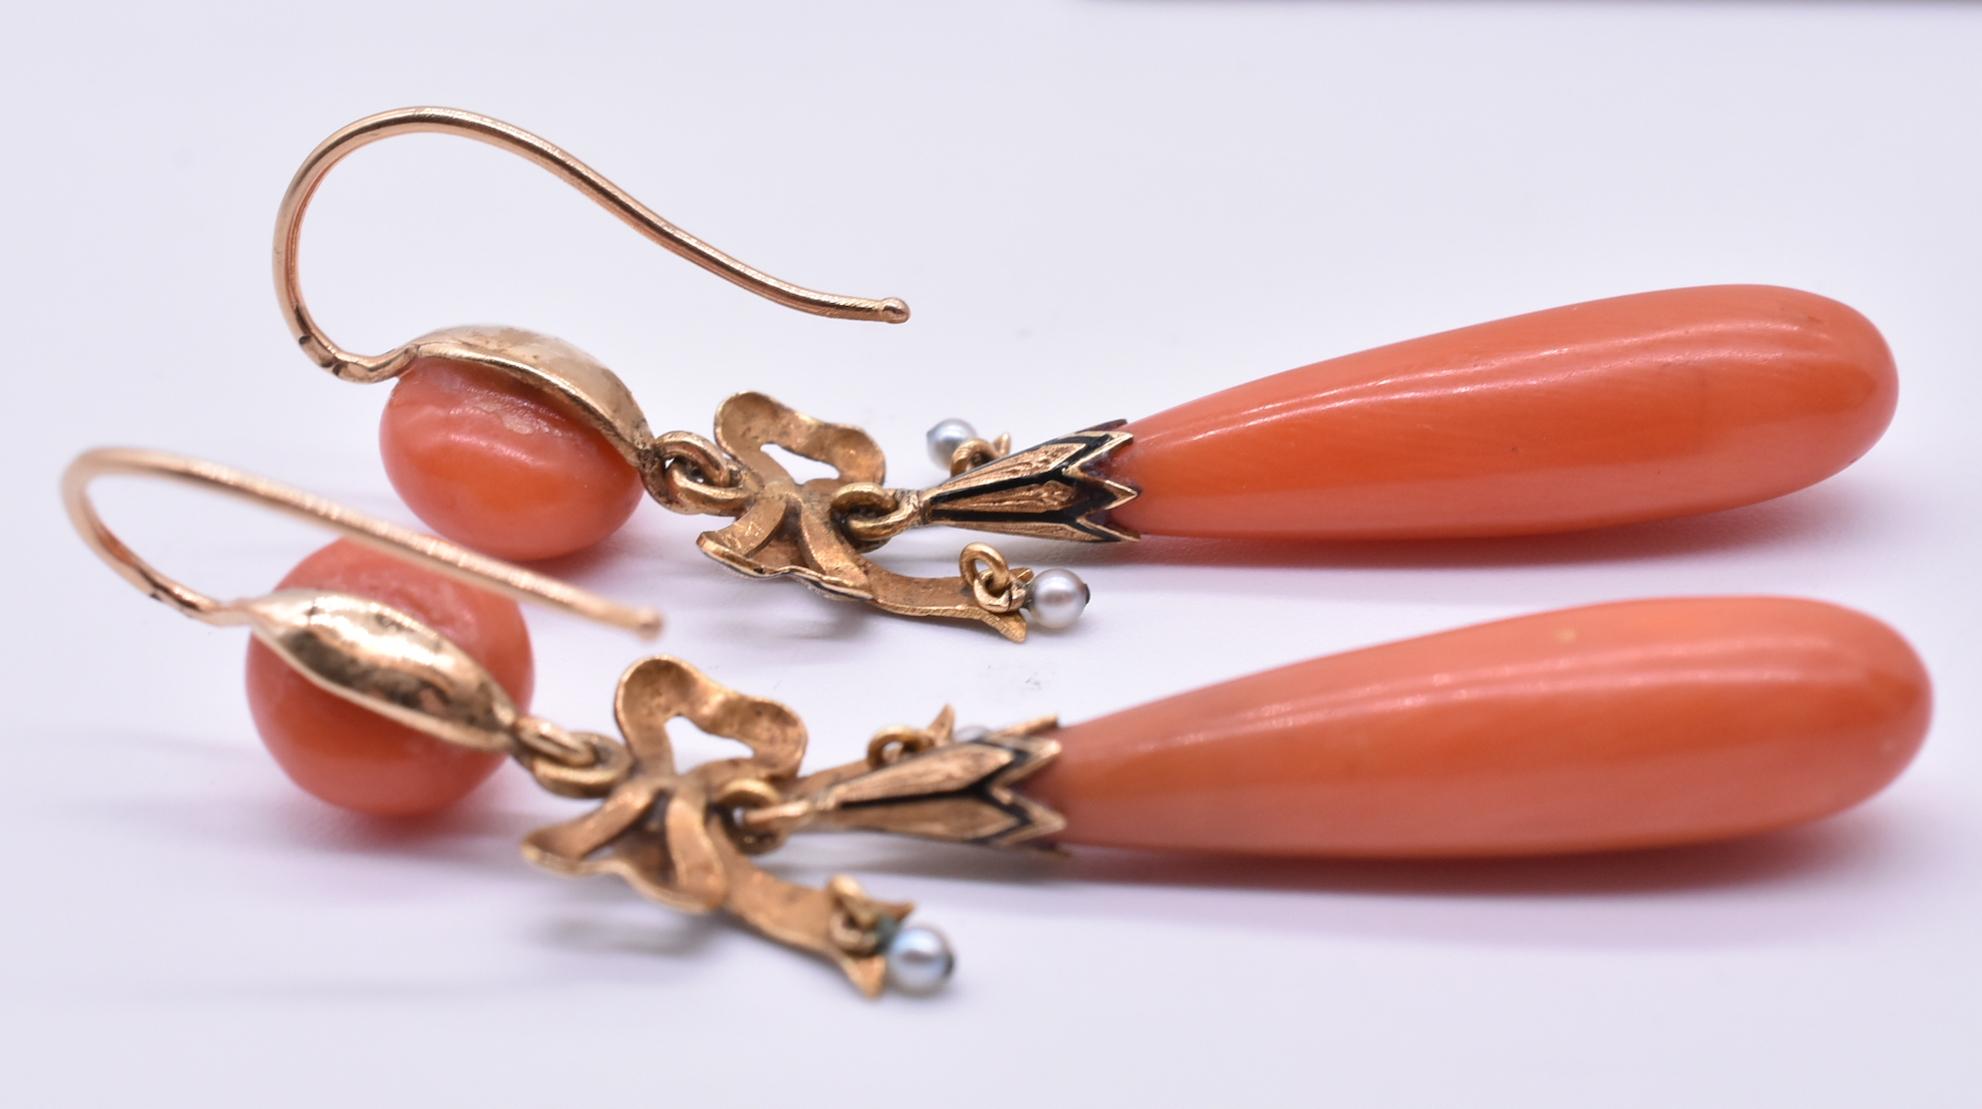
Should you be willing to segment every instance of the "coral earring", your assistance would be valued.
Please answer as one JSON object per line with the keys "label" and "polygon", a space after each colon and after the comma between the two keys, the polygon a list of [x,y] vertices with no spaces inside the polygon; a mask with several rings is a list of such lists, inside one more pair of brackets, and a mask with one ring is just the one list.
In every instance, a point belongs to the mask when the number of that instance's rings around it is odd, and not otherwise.
{"label": "coral earring", "polygon": [[[297,786],[332,805],[373,815],[410,816],[436,812],[467,796],[503,762],[503,756],[455,746],[392,721],[317,686],[256,640],[249,647],[246,678],[252,715],[266,747]],[[409,613],[464,649],[490,672],[519,708],[528,708],[535,671],[527,628],[515,601],[411,565],[399,557],[342,539],[310,555],[283,579],[279,588],[316,588],[378,601]]]}
{"label": "coral earring", "polygon": [[1322,658],[1191,692],[1059,731],[1062,753],[1025,790],[1066,816],[1065,841],[1078,844],[1306,856],[1404,857],[1526,855],[1682,844],[1752,834],[1821,818],[1862,801],[1893,780],[1919,749],[1930,715],[1930,681],[1913,650],[1888,627],[1864,615],[1819,602],[1774,598],[1706,598],[1619,603],[1545,613]]}
{"label": "coral earring", "polygon": [[1129,425],[1134,438],[1112,470],[1142,494],[1113,513],[1114,521],[1150,535],[1336,540],[1492,536],[1563,531],[1713,511],[1758,502],[1803,488],[1844,468],[1873,445],[1890,422],[1898,392],[1892,357],[1876,328],[1847,306],[1813,294],[1767,286],[1718,286],[1655,292],[1573,305],[1438,334],[1306,366],[1215,394]]}
{"label": "coral earring", "polygon": [[640,503],[644,488],[638,472],[603,435],[547,391],[497,370],[447,359],[425,358],[403,372],[381,417],[380,444],[389,479],[408,507],[442,535],[489,554],[512,560],[536,560],[582,551],[614,533]]}

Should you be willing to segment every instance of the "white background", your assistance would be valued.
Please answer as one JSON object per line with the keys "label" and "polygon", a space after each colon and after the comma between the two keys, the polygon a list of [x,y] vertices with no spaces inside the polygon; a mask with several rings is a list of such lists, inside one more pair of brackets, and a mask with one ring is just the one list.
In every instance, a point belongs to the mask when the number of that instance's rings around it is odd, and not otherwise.
{"label": "white background", "polygon": [[[0,1100],[10,1105],[478,1105],[1056,1104],[1977,1105],[1982,851],[1975,597],[1982,221],[1977,209],[1982,10],[1957,4],[1244,3],[512,4],[32,4],[6,17],[3,297],[9,352],[7,698]],[[519,860],[519,835],[574,810],[510,774],[456,816],[413,831],[378,830],[299,796],[258,750],[240,693],[241,634],[196,627],[124,588],[70,537],[53,495],[59,466],[87,444],[163,445],[237,463],[404,520],[375,458],[380,389],[338,384],[297,356],[273,306],[266,251],[276,200],[301,155],[348,118],[420,101],[472,107],[544,132],[709,240],[796,282],[912,302],[905,328],[812,319],[756,300],[658,251],[521,161],[455,139],[407,138],[361,154],[325,185],[304,244],[309,292],[333,336],[370,351],[451,322],[510,322],[570,338],[621,370],[658,426],[702,429],[722,396],[749,387],[876,433],[904,482],[930,477],[921,430],[952,413],[1030,441],[1106,416],[1139,416],[1251,376],[1433,330],[1620,292],[1732,280],[1790,284],[1842,298],[1882,326],[1902,366],[1902,405],[1884,443],[1839,479],[1778,503],[1714,518],[1539,541],[1272,550],[1155,543],[1078,558],[1097,599],[1077,632],[1014,647],[986,633],[893,620],[728,574],[693,550],[698,523],[647,505],[604,555],[559,568],[603,593],[660,604],[672,621],[661,646],[808,717],[818,760],[848,759],[878,725],[923,721],[947,699],[968,719],[1077,718],[1307,656],[1553,606],[1659,594],[1792,591],[1863,607],[1907,632],[1939,679],[1938,721],[1917,765],[1872,805],[1811,830],[1724,849],[1515,865],[1281,865],[1080,857],[1062,865],[852,839],[790,850],[805,872],[843,865],[951,932],[962,966],[946,997],[862,1003],[830,969],[725,926],[682,920],[609,881],[558,881]],[[120,485],[106,503],[148,554],[217,593],[260,591],[321,537],[191,496]],[[536,612],[540,710],[578,726],[607,725],[611,680],[642,648],[622,635]],[[955,534],[906,543],[897,564],[944,572]],[[1074,555],[1016,545],[1034,563]]]}

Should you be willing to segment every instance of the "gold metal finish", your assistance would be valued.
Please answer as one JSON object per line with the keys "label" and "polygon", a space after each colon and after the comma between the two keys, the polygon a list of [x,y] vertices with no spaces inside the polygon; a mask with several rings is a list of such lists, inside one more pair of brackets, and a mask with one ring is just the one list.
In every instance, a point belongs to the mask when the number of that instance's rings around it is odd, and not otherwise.
{"label": "gold metal finish", "polygon": [[1052,835],[1066,826],[1061,815],[1016,791],[1015,785],[1046,765],[1058,754],[1058,743],[1044,736],[1057,727],[1057,718],[1046,717],[958,742],[954,736],[954,712],[947,705],[927,729],[889,728],[877,734],[864,761],[815,773],[799,781],[791,790],[792,800],[781,806],[755,808],[737,815],[738,826],[756,832],[805,828],[876,831],[931,839],[1004,847],[1026,844]]}
{"label": "gold metal finish", "polygon": [[91,483],[104,475],[156,478],[228,495],[331,530],[460,581],[528,602],[535,602],[652,637],[660,631],[661,617],[651,608],[622,605],[570,585],[359,513],[336,503],[248,473],[208,461],[167,452],[125,448],[103,448],[83,452],[65,470],[61,484],[64,503],[73,525],[93,551],[136,588],[203,622],[226,624],[250,622],[245,602],[221,602],[166,575],[138,556],[103,522],[88,494]]}
{"label": "gold metal finish", "polygon": [[[1014,640],[1025,637],[1025,620],[1014,611],[994,611],[977,604],[966,581],[917,578],[896,573],[863,557],[858,539],[842,522],[850,502],[900,503],[901,495],[882,489],[886,468],[880,449],[863,431],[806,417],[761,394],[745,393],[726,400],[716,418],[716,443],[740,467],[740,498],[725,510],[736,522],[698,538],[698,547],[715,560],[745,575],[760,577],[792,576],[828,595],[867,601],[885,610],[904,615],[978,620]],[[834,468],[835,476],[798,483],[765,451],[771,445]]]}
{"label": "gold metal finish", "polygon": [[[319,498],[211,463],[153,451],[96,450],[76,458],[63,477],[64,498],[79,534],[121,577],[194,618],[214,625],[246,625],[283,660],[321,688],[449,744],[510,755],[553,794],[599,802],[590,813],[528,834],[522,846],[528,860],[562,874],[618,876],[646,896],[687,913],[725,911],[766,936],[833,961],[862,992],[874,997],[886,982],[886,942],[912,910],[911,904],[873,899],[845,875],[814,889],[774,876],[752,861],[800,830],[863,830],[1001,847],[1038,843],[1065,825],[1059,814],[1018,792],[1016,785],[1058,755],[1051,718],[958,740],[948,707],[927,728],[884,728],[854,763],[801,776],[807,729],[787,706],[727,689],[682,660],[661,656],[641,660],[621,675],[613,706],[623,742],[522,713],[493,677],[457,645],[400,609],[330,590],[290,589],[247,600],[219,601],[153,569],[104,525],[87,493],[94,478],[112,474],[164,477],[220,491],[320,523],[400,557],[482,586],[651,634],[659,617],[367,517]],[[666,727],[678,719],[743,744],[745,754],[679,770]],[[839,434],[820,424],[820,453],[835,457]]]}
{"label": "gold metal finish", "polygon": [[644,414],[623,380],[589,354],[557,338],[517,328],[486,326],[465,326],[434,331],[405,345],[409,363],[426,358],[447,359],[501,373],[555,396],[607,439],[628,462],[641,467],[653,450],[655,440]]}
{"label": "gold metal finish", "polygon": [[[717,413],[715,443],[734,466],[725,496],[699,510],[735,516],[737,522],[698,538],[702,551],[746,576],[796,578],[831,596],[862,600],[896,614],[976,621],[1017,642],[1026,638],[1024,611],[1033,570],[1009,568],[997,550],[978,542],[963,549],[957,579],[920,578],[896,573],[865,558],[863,554],[913,526],[941,524],[1044,538],[1102,541],[1134,539],[1133,531],[1108,523],[1107,513],[1135,496],[1134,487],[1105,476],[1105,461],[1131,439],[1118,422],[1070,435],[961,473],[928,491],[885,488],[885,461],[877,445],[863,431],[806,417],[760,393],[731,396]],[[798,483],[767,452],[771,445],[831,467],[835,476]]]}
{"label": "gold metal finish", "polygon": [[[489,672],[457,645],[405,611],[365,598],[325,590],[282,590],[257,598],[221,602],[164,574],[134,553],[101,519],[88,493],[96,477],[118,475],[164,478],[228,494],[318,524],[413,563],[476,586],[562,609],[652,637],[660,628],[660,616],[649,609],[621,605],[560,582],[369,517],[329,501],[218,464],[163,452],[100,448],[81,455],[66,469],[61,487],[71,521],[92,550],[131,584],[195,619],[214,625],[245,625],[278,656],[320,688],[444,741],[473,749],[542,757],[544,723],[522,714]],[[590,747],[569,748],[564,757],[576,767],[592,764]]]}
{"label": "gold metal finish", "polygon": [[1108,514],[1136,497],[1136,488],[1106,475],[1105,463],[1132,438],[1119,420],[1049,441],[1017,454],[1007,454],[959,473],[920,495],[917,522],[1039,538],[1086,542],[1124,541],[1139,538],[1133,530],[1110,522]]}
{"label": "gold metal finish", "polygon": [[361,704],[401,724],[422,730],[457,746],[503,754],[517,745],[521,713],[490,673],[458,646],[401,610],[356,597],[316,590],[287,590],[238,605],[254,634],[292,667],[320,687]]}
{"label": "gold metal finish", "polygon": [[[886,977],[882,941],[913,910],[910,904],[872,900],[847,876],[834,877],[823,890],[802,886],[767,873],[750,860],[802,829],[861,830],[1003,847],[1025,844],[1063,828],[1062,817],[1011,788],[1057,755],[1058,744],[1040,734],[1055,726],[1049,719],[962,742],[954,740],[949,708],[927,730],[889,729],[879,734],[866,759],[801,778],[796,774],[808,740],[803,724],[786,706],[723,687],[682,660],[658,655],[638,662],[621,677],[615,711],[634,767],[589,814],[531,833],[523,843],[527,859],[563,875],[616,875],[645,896],[682,911],[701,914],[721,908],[771,938],[833,961],[864,994],[877,996]],[[749,756],[711,761],[684,773],[676,768],[666,725],[684,719],[706,733],[739,741]]]}
{"label": "gold metal finish", "polygon": [[[859,429],[812,419],[758,393],[738,393],[716,415],[714,441],[682,430],[656,435],[623,381],[578,348],[550,337],[507,327],[458,327],[432,332],[381,356],[352,355],[323,336],[301,299],[296,250],[304,210],[326,171],[361,146],[404,132],[444,132],[483,141],[521,155],[556,174],[654,241],[698,265],[778,303],[820,315],[901,322],[909,315],[901,301],[843,297],[799,288],[750,268],[668,223],[582,163],[536,135],[488,117],[444,108],[407,108],[358,120],[325,140],[298,171],[284,199],[275,231],[275,269],[279,299],[290,327],[311,359],[343,379],[370,383],[393,377],[421,358],[450,359],[502,373],[555,395],[638,469],[650,496],[675,512],[734,517],[733,524],[702,534],[697,543],[710,557],[745,576],[794,578],[829,596],[864,601],[894,614],[978,622],[1017,642],[1026,638],[1031,569],[1007,567],[1001,554],[979,543],[965,549],[957,578],[923,578],[895,573],[864,555],[909,528],[939,524],[999,533],[1087,542],[1133,540],[1136,534],[1109,519],[1137,490],[1106,475],[1107,462],[1131,438],[1118,420],[1011,454],[1009,437],[967,440],[952,453],[950,479],[924,491],[886,488],[884,458],[874,441]],[[836,476],[799,483],[766,452],[772,445],[830,466]]]}
{"label": "gold metal finish", "polygon": [[441,133],[472,139],[518,155],[554,174],[653,242],[705,270],[776,303],[815,315],[899,323],[910,317],[907,305],[898,299],[872,299],[819,292],[786,282],[748,265],[674,225],[572,155],[535,134],[499,120],[469,112],[443,107],[408,107],[379,113],[346,125],[323,141],[305,160],[286,191],[277,218],[273,256],[278,298],[293,335],[312,360],[342,379],[370,382],[396,376],[419,355],[411,343],[381,355],[355,355],[325,337],[306,306],[299,283],[298,250],[303,216],[322,179],[339,161],[362,147],[400,134]]}
{"label": "gold metal finish", "polygon": [[996,440],[988,441],[981,438],[967,439],[953,451],[949,464],[949,472],[953,476],[986,464],[1009,454],[1011,450],[1011,438],[1009,434],[1001,434]]}

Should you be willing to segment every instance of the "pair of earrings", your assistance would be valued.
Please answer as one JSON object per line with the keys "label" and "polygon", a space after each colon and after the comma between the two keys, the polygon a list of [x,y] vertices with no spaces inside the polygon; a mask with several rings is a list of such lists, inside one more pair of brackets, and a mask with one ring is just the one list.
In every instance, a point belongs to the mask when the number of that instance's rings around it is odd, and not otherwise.
{"label": "pair of earrings", "polygon": [[[652,899],[688,912],[726,911],[774,940],[830,958],[862,991],[934,989],[954,965],[947,941],[842,875],[815,889],[778,879],[753,861],[801,830],[867,830],[1006,848],[1060,844],[1290,856],[1453,857],[1593,851],[1707,842],[1813,821],[1871,796],[1905,768],[1928,726],[1930,682],[1908,644],[1873,618],[1815,601],[1746,597],[1635,601],[1535,615],[1300,663],[1080,723],[959,728],[947,707],[928,725],[885,727],[852,764],[804,773],[805,726],[786,706],[728,689],[679,659],[651,656],[624,671],[613,698],[620,737],[568,728],[528,712],[533,665],[518,598],[652,634],[659,617],[241,472],[157,451],[98,450],[77,458],[63,479],[70,516],[88,544],[130,583],[198,620],[250,627],[249,696],[262,737],[294,781],[326,800],[365,812],[421,813],[455,801],[511,758],[547,790],[597,807],[525,838],[526,857],[560,874],[615,874]],[[500,328],[441,331],[373,359],[346,354],[320,335],[296,291],[295,244],[303,208],[326,169],[355,146],[410,129],[465,133],[530,155],[675,251],[770,298],[829,315],[906,318],[899,302],[830,297],[776,282],[678,231],[552,145],[485,117],[424,108],[362,120],[327,140],[299,172],[279,217],[277,277],[300,343],[339,377],[400,380],[382,436],[396,487],[435,529],[523,558],[610,532],[644,489],[670,507],[736,518],[700,545],[743,573],[786,576],[902,614],[977,620],[1013,638],[1078,611],[1085,589],[971,544],[955,580],[909,579],[861,557],[894,533],[927,522],[1106,542],[1148,532],[1263,537],[1502,535],[1636,520],[1749,503],[1820,480],[1867,448],[1890,418],[1892,362],[1871,325],[1839,304],[1788,290],[1736,287],[1648,294],[1521,317],[1294,370],[1128,426],[1100,425],[1016,454],[952,425],[931,435],[953,476],[930,490],[889,489],[871,440],[747,393],[724,404],[713,441],[682,432],[653,435],[617,377],[558,341]],[[154,475],[227,492],[325,524],[348,537],[308,558],[269,595],[223,603],[160,573],[122,543],[93,510],[89,485],[104,474]],[[684,770],[675,765],[666,725],[681,718],[747,752]],[[797,484],[764,454],[771,444],[832,465],[839,477]]]}

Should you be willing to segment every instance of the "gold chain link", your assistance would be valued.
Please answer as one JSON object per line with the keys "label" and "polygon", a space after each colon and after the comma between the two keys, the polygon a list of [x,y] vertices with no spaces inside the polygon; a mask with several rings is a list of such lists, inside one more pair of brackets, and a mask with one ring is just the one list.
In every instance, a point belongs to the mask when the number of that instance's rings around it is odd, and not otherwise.
{"label": "gold chain link", "polygon": [[866,755],[869,765],[877,769],[892,765],[904,758],[927,750],[937,745],[936,737],[926,729],[903,725],[897,725],[883,729],[875,734],[868,744]]}
{"label": "gold chain link", "polygon": [[979,438],[971,438],[958,445],[953,451],[949,463],[950,476],[954,477],[1004,457],[1010,453],[1011,437],[1007,434],[999,436],[995,442]]}
{"label": "gold chain link", "polygon": [[789,825],[761,828],[747,828],[734,816],[737,812],[774,807],[784,800],[784,794],[768,780],[756,776],[731,779],[717,790],[711,801],[712,807],[729,815],[727,829],[732,839],[746,855],[757,855],[767,853],[783,845],[789,839],[792,829]]}
{"label": "gold chain link", "polygon": [[642,478],[650,494],[671,512],[695,515],[733,515],[748,498],[742,467],[710,439],[692,432],[675,431],[656,436],[641,453]]}
{"label": "gold chain link", "polygon": [[881,916],[873,902],[854,879],[845,875],[836,875],[827,882],[826,891],[834,902],[834,911],[828,927],[828,938],[845,953],[856,957],[871,955],[879,948]]}
{"label": "gold chain link", "polygon": [[959,556],[959,571],[977,604],[988,612],[1007,613],[1018,611],[1025,604],[1031,571],[1023,569],[1014,570],[1000,551],[986,543],[974,542],[964,547]]}
{"label": "gold chain link", "polygon": [[624,744],[599,733],[571,731],[540,717],[523,717],[511,733],[511,755],[546,790],[560,796],[576,798],[602,798],[631,774],[634,758]]}
{"label": "gold chain link", "polygon": [[914,491],[887,488],[871,483],[856,483],[844,486],[835,493],[830,506],[831,512],[844,532],[863,550],[876,547],[920,524],[921,497]]}

